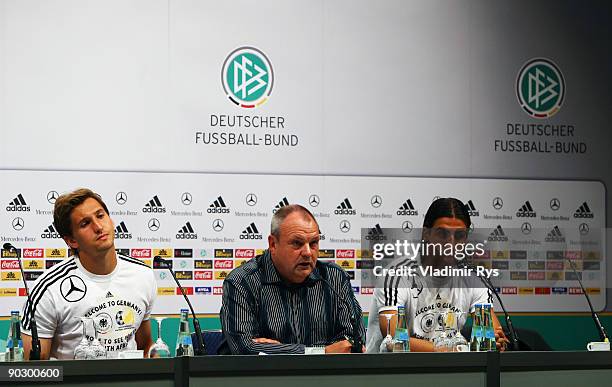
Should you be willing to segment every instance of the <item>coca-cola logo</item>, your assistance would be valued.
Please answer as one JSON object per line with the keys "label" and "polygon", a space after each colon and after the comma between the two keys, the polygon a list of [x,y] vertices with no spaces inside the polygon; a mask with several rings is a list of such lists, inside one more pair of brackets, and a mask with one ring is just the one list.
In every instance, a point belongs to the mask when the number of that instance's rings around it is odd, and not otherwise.
{"label": "coca-cola logo", "polygon": [[43,258],[44,254],[44,249],[40,248],[27,248],[23,250],[23,257],[26,258]]}
{"label": "coca-cola logo", "polygon": [[151,258],[151,249],[132,249],[131,252],[131,256],[134,258]]}
{"label": "coca-cola logo", "polygon": [[195,271],[194,274],[194,279],[197,280],[212,280],[213,275],[212,271]]}
{"label": "coca-cola logo", "polygon": [[0,264],[1,269],[6,270],[20,269],[19,268],[19,264],[18,260],[2,260]]}
{"label": "coca-cola logo", "polygon": [[231,260],[215,260],[214,264],[214,268],[217,269],[229,269],[233,268],[233,261]]}
{"label": "coca-cola logo", "polygon": [[336,251],[336,257],[339,258],[354,258],[355,256],[355,250],[349,249],[340,249]]}
{"label": "coca-cola logo", "polygon": [[255,250],[253,249],[236,249],[235,252],[235,257],[238,258],[253,258],[255,255]]}

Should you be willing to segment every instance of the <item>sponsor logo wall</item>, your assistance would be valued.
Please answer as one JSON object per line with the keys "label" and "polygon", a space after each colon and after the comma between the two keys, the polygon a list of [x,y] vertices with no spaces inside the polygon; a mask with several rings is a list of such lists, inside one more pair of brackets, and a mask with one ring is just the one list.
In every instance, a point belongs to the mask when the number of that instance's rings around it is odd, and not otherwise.
{"label": "sponsor logo wall", "polygon": [[[18,308],[23,302],[17,258],[22,257],[27,281],[33,281],[42,273],[68,257],[70,252],[58,235],[52,221],[52,203],[46,199],[51,192],[63,193],[73,188],[75,181],[100,193],[108,206],[115,224],[116,247],[120,253],[139,259],[151,266],[156,254],[169,260],[199,313],[219,313],[223,279],[235,269],[265,250],[271,215],[285,204],[298,203],[310,209],[317,217],[321,230],[320,259],[338,264],[348,272],[358,299],[368,311],[372,289],[362,286],[360,272],[373,266],[361,249],[361,236],[371,242],[386,242],[385,229],[394,228],[405,234],[408,239],[419,239],[418,232],[429,204],[442,193],[462,199],[468,206],[476,232],[481,232],[488,249],[477,263],[499,269],[502,274],[499,285],[509,309],[516,311],[582,311],[584,299],[575,296],[575,276],[564,257],[572,259],[597,309],[604,307],[606,282],[603,240],[605,188],[597,182],[476,179],[394,178],[338,176],[331,180],[321,176],[206,174],[1,171],[0,176],[9,188],[0,193],[0,201],[10,206],[27,204],[29,211],[17,212],[1,208],[0,241],[15,244],[17,251],[1,250],[0,267],[3,311]],[[180,299],[170,274],[164,269],[154,268],[160,291],[154,313],[176,313]],[[543,246],[535,251],[525,246],[537,242]],[[18,228],[13,220],[18,217],[22,220]]]}

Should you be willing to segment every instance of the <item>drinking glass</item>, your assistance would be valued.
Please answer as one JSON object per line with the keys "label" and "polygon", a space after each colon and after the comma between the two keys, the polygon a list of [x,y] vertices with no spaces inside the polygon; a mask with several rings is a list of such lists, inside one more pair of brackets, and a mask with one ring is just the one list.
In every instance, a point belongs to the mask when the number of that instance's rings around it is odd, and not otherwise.
{"label": "drinking glass", "polygon": [[91,349],[93,353],[95,359],[102,359],[107,358],[107,352],[104,346],[100,342],[98,336],[98,331],[94,319],[91,317],[87,323],[90,324],[91,330],[93,330],[93,339],[90,343]]}
{"label": "drinking glass", "polygon": [[91,318],[81,317],[80,318],[82,325],[82,338],[80,342],[75,349],[74,354],[74,359],[79,360],[95,359],[96,355],[90,344],[89,340],[87,336],[87,320],[92,320]]}
{"label": "drinking glass", "polygon": [[170,351],[168,346],[163,340],[161,335],[162,329],[162,323],[165,317],[153,317],[157,323],[158,331],[158,336],[154,344],[150,348],[148,354],[148,358],[166,358],[170,357]]}
{"label": "drinking glass", "polygon": [[387,334],[386,336],[383,340],[380,346],[380,352],[393,352],[394,348],[394,340],[392,335],[391,334],[391,321],[394,315],[390,314],[384,314],[387,320]]}

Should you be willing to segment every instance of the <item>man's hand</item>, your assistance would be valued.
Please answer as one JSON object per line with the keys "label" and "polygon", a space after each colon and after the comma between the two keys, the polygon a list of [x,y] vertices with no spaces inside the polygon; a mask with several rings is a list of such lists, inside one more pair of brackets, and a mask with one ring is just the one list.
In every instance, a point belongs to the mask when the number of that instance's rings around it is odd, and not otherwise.
{"label": "man's hand", "polygon": [[263,338],[257,338],[253,339],[254,342],[262,344],[282,344],[278,341],[273,339]]}
{"label": "man's hand", "polygon": [[501,329],[496,329],[495,332],[496,346],[498,351],[503,352],[506,350],[507,346],[509,343],[509,341],[505,336],[502,329],[500,328]]}
{"label": "man's hand", "polygon": [[347,340],[343,340],[329,345],[325,347],[325,353],[351,353],[352,344]]}

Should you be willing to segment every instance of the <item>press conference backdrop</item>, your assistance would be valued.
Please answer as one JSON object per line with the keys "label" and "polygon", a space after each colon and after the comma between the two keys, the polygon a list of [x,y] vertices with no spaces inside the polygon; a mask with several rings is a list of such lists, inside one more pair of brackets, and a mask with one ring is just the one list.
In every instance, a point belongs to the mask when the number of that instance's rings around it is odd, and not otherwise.
{"label": "press conference backdrop", "polygon": [[[65,248],[60,240],[41,236],[53,234],[48,196],[86,185],[100,191],[113,208],[119,247],[144,260],[164,249],[195,294],[198,287],[203,297],[194,297],[202,311],[218,312],[218,287],[225,272],[264,247],[270,217],[278,202],[308,203],[313,194],[321,200],[318,216],[326,237],[322,247],[350,272],[356,273],[358,229],[402,225],[407,219],[418,227],[433,196],[454,196],[473,201],[481,227],[521,227],[516,213],[525,206],[535,214],[533,227],[574,234],[582,223],[601,233],[606,224],[610,194],[605,188],[612,180],[609,165],[611,85],[610,6],[605,3],[468,1],[262,1],[258,2],[150,1],[0,1],[0,164],[3,180],[0,237],[33,254],[33,273],[56,259],[54,248]],[[584,310],[584,303],[563,284],[566,294],[552,294],[553,285],[542,284],[551,294],[520,294],[507,296],[512,310]],[[610,250],[602,239],[592,294],[599,309],[605,307],[605,258]],[[1,301],[10,306],[22,303],[10,255],[2,269],[1,287],[11,289]],[[175,313],[175,296],[161,296],[155,313]],[[160,294],[177,293],[159,269]],[[399,216],[396,212],[410,199],[419,215]],[[369,301],[356,276],[354,285],[366,310]],[[350,237],[342,236],[339,224],[346,219],[351,225]],[[356,215],[334,214],[335,209],[351,205]],[[573,215],[588,208],[593,217],[581,221]],[[246,204],[250,193],[257,195],[256,209]],[[492,207],[495,197],[504,199],[503,210]],[[239,239],[243,232],[263,236],[259,239]],[[370,204],[376,195],[384,202],[379,209]],[[198,238],[177,239],[178,232]],[[506,217],[484,219],[484,213]],[[162,214],[144,209],[165,208]],[[226,207],[230,212],[207,212]],[[9,210],[28,206],[30,211]]]}

